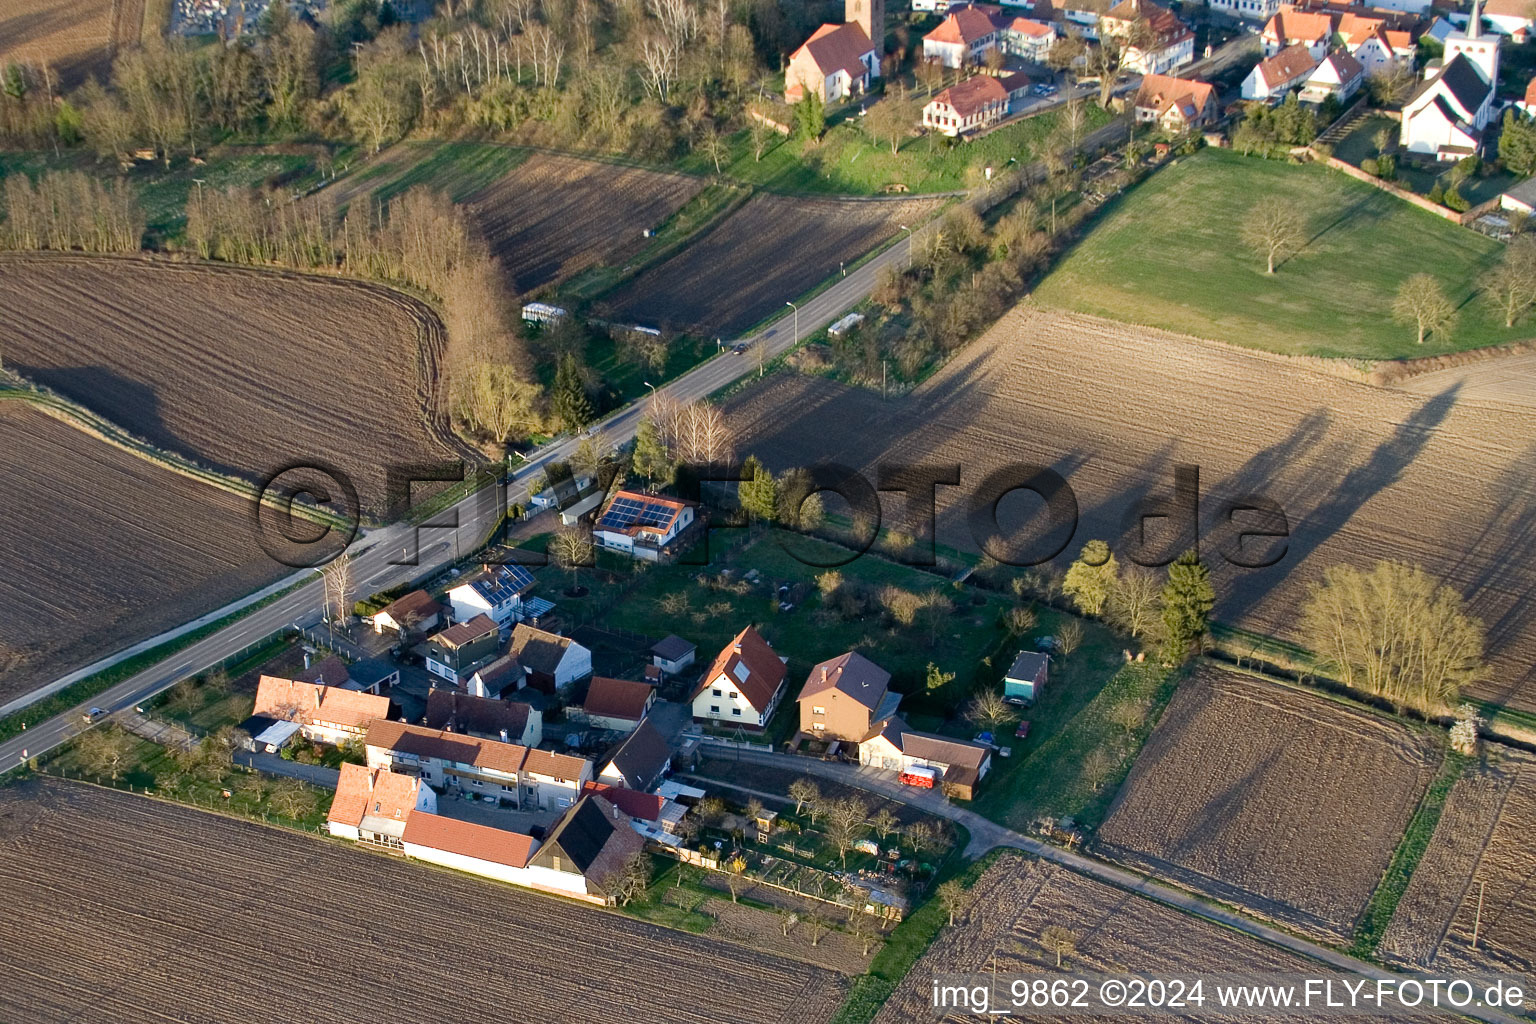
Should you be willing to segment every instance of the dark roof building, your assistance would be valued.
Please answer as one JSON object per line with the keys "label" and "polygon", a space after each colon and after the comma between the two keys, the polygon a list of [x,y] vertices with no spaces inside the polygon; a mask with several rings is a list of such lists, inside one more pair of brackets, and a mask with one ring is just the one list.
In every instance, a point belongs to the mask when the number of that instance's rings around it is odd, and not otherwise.
{"label": "dark roof building", "polygon": [[638,728],[619,744],[607,758],[599,776],[601,780],[642,792],[649,791],[660,779],[669,765],[672,751],[667,741],[649,720],[642,720]]}
{"label": "dark roof building", "polygon": [[525,703],[472,696],[441,688],[429,691],[424,724],[428,728],[517,743],[525,734],[533,708]]}
{"label": "dark roof building", "polygon": [[643,850],[645,840],[630,826],[630,817],[602,796],[591,793],[583,797],[558,821],[542,844],[528,861],[529,865],[559,872],[579,873],[586,879],[589,893],[606,894],[608,880],[621,870],[627,859]]}

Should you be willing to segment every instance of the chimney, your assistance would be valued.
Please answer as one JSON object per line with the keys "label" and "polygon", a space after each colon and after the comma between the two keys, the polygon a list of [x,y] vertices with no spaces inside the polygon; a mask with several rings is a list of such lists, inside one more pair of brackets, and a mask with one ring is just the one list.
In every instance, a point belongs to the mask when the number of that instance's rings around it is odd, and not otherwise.
{"label": "chimney", "polygon": [[822,681],[826,682],[828,678],[828,671],[827,667],[823,664],[821,672],[822,676]]}
{"label": "chimney", "polygon": [[374,791],[377,775],[377,770],[367,772],[368,782],[368,790],[370,794]]}
{"label": "chimney", "polygon": [[312,652],[307,648],[305,648],[303,657],[304,669],[307,671],[311,666],[311,660]]}
{"label": "chimney", "polygon": [[322,701],[322,693],[323,687],[317,684],[314,686],[314,706],[316,709],[320,708]]}
{"label": "chimney", "polygon": [[503,727],[500,731],[500,738],[502,742],[509,742],[508,730]]}

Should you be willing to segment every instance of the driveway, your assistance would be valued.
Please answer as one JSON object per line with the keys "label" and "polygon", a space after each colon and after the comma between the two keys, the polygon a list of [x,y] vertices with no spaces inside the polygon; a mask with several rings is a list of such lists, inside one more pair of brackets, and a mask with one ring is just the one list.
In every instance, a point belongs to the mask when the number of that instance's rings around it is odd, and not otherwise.
{"label": "driveway", "polygon": [[284,759],[277,755],[263,753],[237,752],[234,757],[234,762],[267,774],[297,779],[320,788],[336,790],[339,779],[339,770],[319,765],[308,765]]}

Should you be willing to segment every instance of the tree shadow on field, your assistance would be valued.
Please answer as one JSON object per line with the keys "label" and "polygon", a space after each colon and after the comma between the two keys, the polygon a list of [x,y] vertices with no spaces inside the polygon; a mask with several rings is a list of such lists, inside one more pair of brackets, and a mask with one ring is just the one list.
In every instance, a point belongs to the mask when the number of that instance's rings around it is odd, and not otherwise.
{"label": "tree shadow on field", "polygon": [[[1460,387],[1459,381],[1424,402],[1363,460],[1352,466],[1314,508],[1291,520],[1287,556],[1275,568],[1285,567],[1279,576],[1270,580],[1271,586],[1280,584],[1319,547],[1340,531],[1365,503],[1397,482],[1406,468],[1414,462],[1455,404]],[[1240,620],[1264,595],[1260,587],[1245,587],[1231,594],[1219,616],[1226,621]]]}
{"label": "tree shadow on field", "polygon": [[174,434],[162,420],[159,398],[150,386],[123,376],[104,366],[53,368],[30,367],[19,363],[11,365],[18,373],[76,402],[130,433],[159,447],[174,450],[193,458],[203,458],[201,454]]}

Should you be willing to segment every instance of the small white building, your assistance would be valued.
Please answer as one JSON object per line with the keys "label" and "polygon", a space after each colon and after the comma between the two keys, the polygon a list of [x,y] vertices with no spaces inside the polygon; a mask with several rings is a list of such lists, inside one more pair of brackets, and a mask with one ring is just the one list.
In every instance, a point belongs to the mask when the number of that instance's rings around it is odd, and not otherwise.
{"label": "small white building", "polygon": [[591,728],[625,732],[633,730],[648,713],[656,700],[656,689],[648,683],[594,676],[581,709]]}
{"label": "small white building", "polygon": [[787,659],[776,655],[768,642],[751,626],[741,631],[721,652],[702,676],[691,700],[693,720],[723,725],[736,725],[748,730],[759,731],[767,725],[782,699],[785,689]]}
{"label": "small white building", "polygon": [[968,5],[951,7],[944,21],[923,39],[923,60],[937,63],[946,68],[956,68],[979,65],[984,62],[988,52],[998,47],[998,28],[991,16],[977,7]]}
{"label": "small white building", "polygon": [[591,650],[565,637],[521,623],[513,629],[509,651],[517,660],[525,674],[526,684],[549,695],[566,690],[580,680],[592,674]]}
{"label": "small white building", "polygon": [[649,792],[660,782],[670,767],[672,754],[671,745],[648,719],[641,721],[638,727],[604,758],[598,777],[598,782],[641,792]]}
{"label": "small white building", "polygon": [[697,649],[695,645],[672,633],[651,647],[650,651],[653,665],[661,669],[666,676],[677,676],[695,663]]}
{"label": "small white building", "polygon": [[999,42],[1004,52],[1035,63],[1045,63],[1050,50],[1059,37],[1053,24],[1025,17],[1012,17],[1005,19],[999,30]]}
{"label": "small white building", "polygon": [[1365,69],[1358,60],[1343,50],[1336,50],[1323,59],[1304,83],[1299,97],[1302,102],[1322,103],[1331,95],[1342,103],[1347,103],[1359,89],[1364,81]]}
{"label": "small white building", "polygon": [[488,616],[505,632],[512,624],[523,619],[523,598],[534,588],[535,580],[530,570],[522,565],[488,565],[475,575],[450,589],[447,596],[451,605],[455,622],[465,623],[481,615]]}
{"label": "small white building", "polygon": [[675,499],[645,494],[639,491],[621,490],[616,492],[593,526],[593,539],[599,546],[643,560],[658,561],[671,551],[672,546],[695,520],[695,508],[691,503]]}
{"label": "small white building", "polygon": [[423,590],[415,590],[400,597],[375,614],[371,620],[375,633],[381,633],[388,629],[403,637],[430,632],[441,624],[442,606]]}

